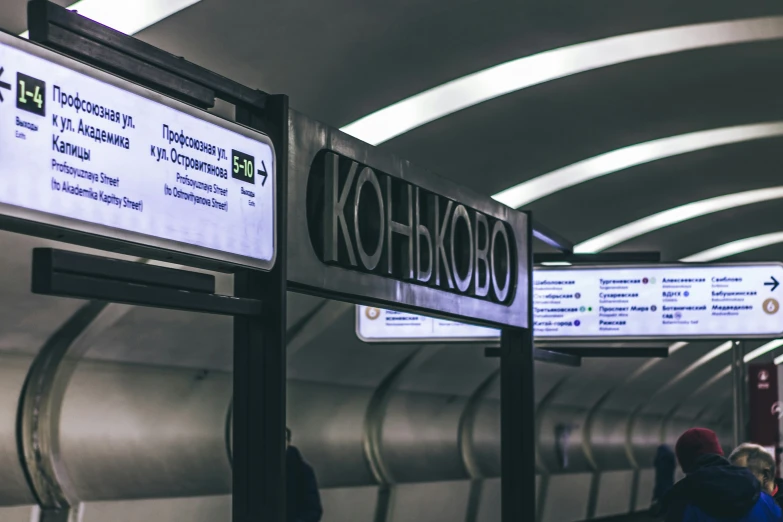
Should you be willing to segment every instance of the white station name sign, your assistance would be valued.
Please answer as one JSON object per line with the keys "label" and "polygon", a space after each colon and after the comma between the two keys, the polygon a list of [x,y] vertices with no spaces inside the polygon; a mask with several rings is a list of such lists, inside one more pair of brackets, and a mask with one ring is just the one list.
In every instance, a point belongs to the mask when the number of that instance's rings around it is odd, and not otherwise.
{"label": "white station name sign", "polygon": [[[749,338],[778,336],[783,332],[783,313],[780,309],[783,301],[783,263],[749,265],[707,265],[647,266],[616,268],[590,268],[538,269],[534,271],[534,334],[537,339],[570,340],[608,338],[621,339]],[[357,310],[357,335],[366,342],[434,341],[476,341],[499,338],[498,330],[361,306]]]}
{"label": "white station name sign", "polygon": [[274,217],[275,159],[271,142],[265,135],[208,114],[13,37],[0,34],[0,205],[0,213],[92,234],[266,269],[274,264],[276,242]]}

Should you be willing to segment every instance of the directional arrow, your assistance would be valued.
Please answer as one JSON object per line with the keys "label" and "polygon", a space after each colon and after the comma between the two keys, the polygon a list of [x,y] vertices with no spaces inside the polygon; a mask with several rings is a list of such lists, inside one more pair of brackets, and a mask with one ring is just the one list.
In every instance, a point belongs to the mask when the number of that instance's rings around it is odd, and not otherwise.
{"label": "directional arrow", "polygon": [[[7,83],[1,80],[0,81],[0,89],[3,89],[10,90],[11,86]],[[0,91],[0,102],[1,102],[5,101],[2,95],[2,91]],[[0,76],[2,76],[4,69],[3,67],[0,67]]]}
{"label": "directional arrow", "polygon": [[264,186],[268,175],[263,159],[261,162],[263,168],[258,170],[258,174],[263,177],[262,186]]}
{"label": "directional arrow", "polygon": [[779,282],[773,277],[775,276],[771,276],[772,281],[766,282],[763,284],[766,286],[772,286],[771,291],[773,291],[779,286]]}

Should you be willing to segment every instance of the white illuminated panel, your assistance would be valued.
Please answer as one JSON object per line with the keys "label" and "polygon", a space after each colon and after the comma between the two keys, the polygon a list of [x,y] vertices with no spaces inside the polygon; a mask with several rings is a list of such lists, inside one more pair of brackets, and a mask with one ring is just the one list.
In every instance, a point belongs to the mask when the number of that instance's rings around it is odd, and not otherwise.
{"label": "white illuminated panel", "polygon": [[[744,338],[777,336],[783,333],[783,263],[751,265],[698,265],[549,269],[534,270],[534,334],[537,339],[579,339]],[[368,307],[357,307],[357,335],[367,342],[432,341],[467,341],[497,338],[499,331]]]}
{"label": "white illuminated panel", "polygon": [[[76,11],[81,15],[125,34],[132,35],[164,19],[201,1],[202,0],[125,0],[121,2],[114,0],[79,0],[68,7],[69,10]],[[23,38],[28,38],[28,30],[19,35]]]}
{"label": "white illuminated panel", "polygon": [[275,262],[274,214],[275,160],[270,140],[266,136],[169,99],[7,35],[0,35],[1,96],[0,106],[0,214],[131,242],[266,269]]}
{"label": "white illuminated panel", "polygon": [[367,342],[437,341],[441,340],[478,341],[485,339],[494,339],[500,337],[497,330],[442,319],[410,314],[368,306],[357,305],[357,334],[359,338]]}

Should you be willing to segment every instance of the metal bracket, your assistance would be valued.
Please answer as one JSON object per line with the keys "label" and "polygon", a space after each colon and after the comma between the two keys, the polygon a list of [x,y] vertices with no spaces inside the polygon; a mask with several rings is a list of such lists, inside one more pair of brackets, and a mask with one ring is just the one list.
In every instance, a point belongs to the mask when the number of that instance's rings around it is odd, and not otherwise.
{"label": "metal bracket", "polygon": [[[581,356],[558,351],[545,350],[541,349],[534,349],[533,356],[534,360],[542,362],[546,362],[565,366],[576,367],[581,367]],[[501,351],[500,347],[485,347],[485,357],[500,357]]]}
{"label": "metal bracket", "polygon": [[560,235],[539,222],[533,221],[532,227],[534,237],[566,254],[573,254],[574,243]]}
{"label": "metal bracket", "polygon": [[587,358],[667,358],[669,352],[668,348],[649,347],[606,348],[586,347],[584,348],[556,348],[557,352]]}
{"label": "metal bracket", "polygon": [[534,254],[534,260],[535,264],[548,263],[593,264],[599,264],[616,263],[620,264],[627,263],[660,263],[660,252],[612,252],[592,254],[567,253],[540,253]]}
{"label": "metal bracket", "polygon": [[267,94],[262,91],[250,88],[125,34],[98,23],[47,0],[31,0],[28,4],[28,21],[30,40],[54,49],[178,99],[203,108],[213,107],[215,97],[234,103],[262,110],[266,107]]}
{"label": "metal bracket", "polygon": [[48,248],[35,248],[33,252],[32,289],[33,293],[181,310],[235,316],[259,316],[262,311],[262,304],[259,300],[214,294],[215,282],[211,275],[175,269]]}
{"label": "metal bracket", "polygon": [[[635,347],[617,348],[585,347],[583,348],[574,348],[534,349],[534,359],[538,361],[577,367],[581,366],[581,358],[668,358],[668,348],[654,347]],[[485,352],[485,357],[500,357],[500,347],[486,347]]]}

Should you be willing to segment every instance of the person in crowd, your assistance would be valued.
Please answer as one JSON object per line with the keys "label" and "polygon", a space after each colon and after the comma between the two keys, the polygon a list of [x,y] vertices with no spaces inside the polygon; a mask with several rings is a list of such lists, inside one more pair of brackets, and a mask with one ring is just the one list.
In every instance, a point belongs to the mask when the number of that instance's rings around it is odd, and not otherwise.
{"label": "person in crowd", "polygon": [[320,522],[323,513],[317,481],[313,468],[306,462],[297,448],[291,444],[292,433],[290,429],[286,427],[286,464],[287,522]]}
{"label": "person in crowd", "polygon": [[674,478],[676,467],[676,461],[675,454],[668,445],[663,444],[658,447],[654,461],[655,475],[655,483],[650,511],[651,515],[658,516],[661,514],[661,502],[667,492],[674,484]]}
{"label": "person in crowd", "polygon": [[744,443],[737,447],[730,455],[729,460],[733,465],[748,468],[754,475],[761,484],[763,490],[773,497],[779,506],[783,507],[783,483],[780,478],[776,478],[776,465],[774,457],[761,446],[750,443]]}
{"label": "person in crowd", "polygon": [[733,465],[749,469],[761,484],[763,490],[772,496],[775,489],[775,474],[776,464],[774,459],[762,446],[751,443],[743,443],[734,450],[729,457],[729,460]]}
{"label": "person in crowd", "polygon": [[774,480],[775,486],[772,495],[779,507],[783,510],[783,479],[776,477]]}
{"label": "person in crowd", "polygon": [[783,520],[781,510],[767,493],[762,491],[761,484],[748,469],[732,465],[723,455],[723,451],[717,436],[711,429],[693,428],[684,432],[677,441],[675,448],[676,457],[686,476],[672,487],[663,498],[663,510],[666,522],[770,522]]}

